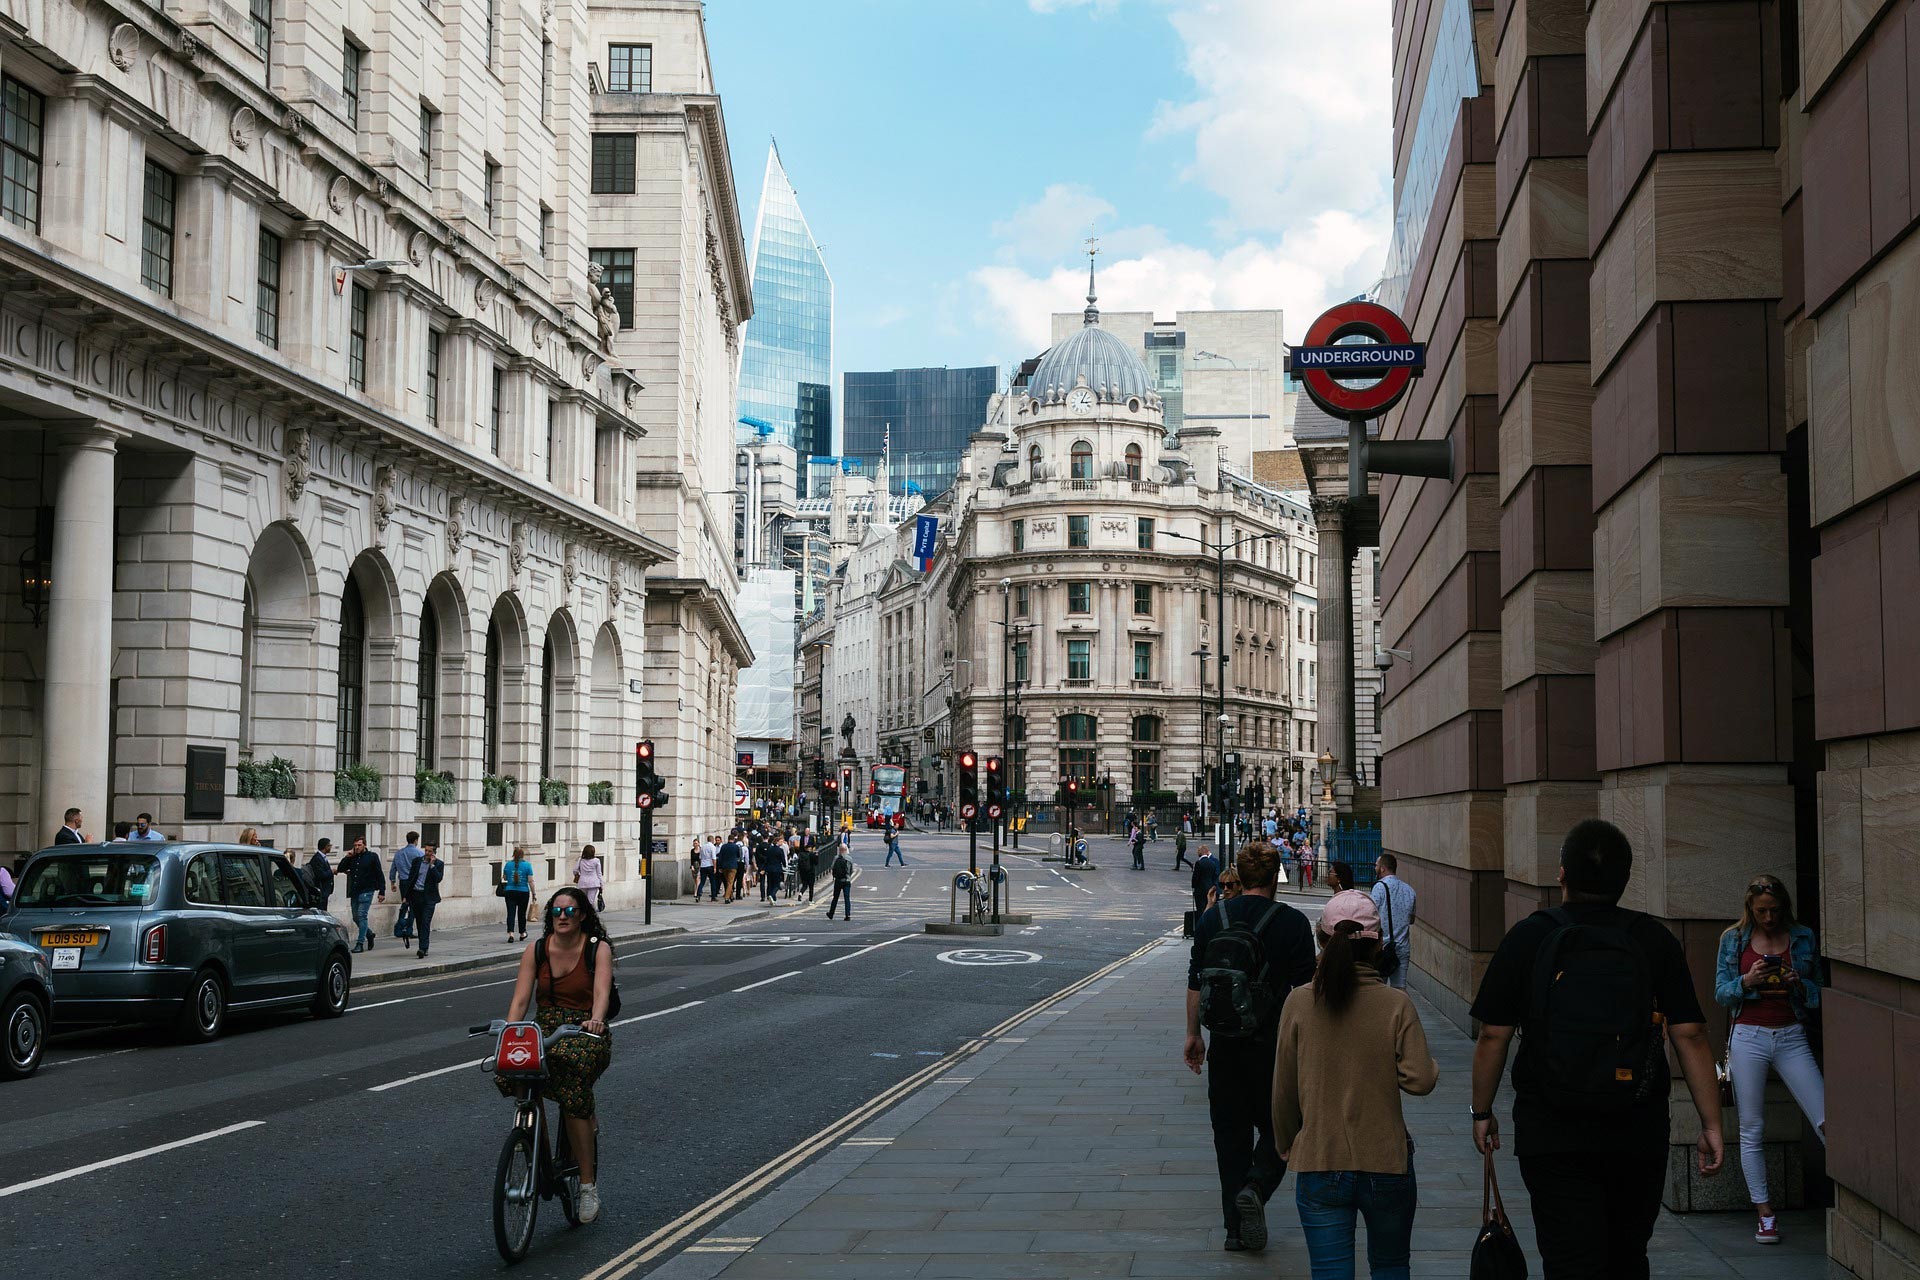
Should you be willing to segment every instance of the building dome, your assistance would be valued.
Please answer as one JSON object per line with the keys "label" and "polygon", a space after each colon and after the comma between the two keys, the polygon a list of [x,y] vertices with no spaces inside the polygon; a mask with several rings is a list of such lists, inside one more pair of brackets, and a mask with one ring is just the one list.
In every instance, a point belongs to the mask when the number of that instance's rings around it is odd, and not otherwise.
{"label": "building dome", "polygon": [[1044,354],[1027,384],[1032,396],[1045,398],[1064,393],[1079,385],[1081,377],[1105,401],[1123,401],[1133,396],[1149,402],[1154,398],[1148,372],[1141,358],[1117,337],[1100,327],[1097,318]]}

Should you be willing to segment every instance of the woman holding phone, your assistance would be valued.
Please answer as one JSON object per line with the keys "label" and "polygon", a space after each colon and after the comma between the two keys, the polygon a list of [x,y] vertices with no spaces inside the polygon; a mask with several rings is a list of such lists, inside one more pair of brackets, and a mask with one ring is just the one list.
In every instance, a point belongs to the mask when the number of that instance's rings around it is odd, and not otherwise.
{"label": "woman holding phone", "polygon": [[1778,1074],[1824,1143],[1824,1081],[1806,1034],[1805,1023],[1820,1003],[1818,953],[1813,930],[1794,921],[1788,889],[1776,876],[1759,875],[1748,885],[1739,921],[1721,936],[1714,997],[1731,1016],[1728,1057],[1738,1113],[1741,1165],[1758,1218],[1754,1239],[1761,1244],[1778,1244],[1779,1234],[1768,1183],[1763,1146],[1765,1089],[1770,1069]]}

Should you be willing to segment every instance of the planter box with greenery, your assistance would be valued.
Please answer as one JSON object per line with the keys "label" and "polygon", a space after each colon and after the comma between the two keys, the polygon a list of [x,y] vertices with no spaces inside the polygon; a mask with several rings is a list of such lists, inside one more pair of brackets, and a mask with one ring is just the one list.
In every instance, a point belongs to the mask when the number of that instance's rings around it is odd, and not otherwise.
{"label": "planter box with greenery", "polygon": [[335,779],[335,799],[341,805],[369,804],[379,801],[382,774],[374,767],[365,763],[357,763],[337,772]]}
{"label": "planter box with greenery", "polygon": [[297,797],[297,780],[293,762],[282,757],[274,756],[264,762],[243,758],[236,762],[237,784],[237,795],[242,798],[277,799],[292,799]]}
{"label": "planter box with greenery", "polygon": [[612,805],[614,801],[614,783],[609,780],[589,782],[587,793],[587,802],[592,805]]}
{"label": "planter box with greenery", "polygon": [[515,802],[517,788],[517,780],[512,774],[502,775],[484,774],[481,781],[481,798],[484,805],[494,806],[511,804]]}
{"label": "planter box with greenery", "polygon": [[542,776],[538,784],[539,803],[544,807],[552,807],[563,806],[569,803],[570,791],[567,782]]}
{"label": "planter box with greenery", "polygon": [[434,771],[417,765],[415,778],[416,788],[416,802],[422,804],[441,805],[453,804],[457,798],[457,787],[451,771]]}

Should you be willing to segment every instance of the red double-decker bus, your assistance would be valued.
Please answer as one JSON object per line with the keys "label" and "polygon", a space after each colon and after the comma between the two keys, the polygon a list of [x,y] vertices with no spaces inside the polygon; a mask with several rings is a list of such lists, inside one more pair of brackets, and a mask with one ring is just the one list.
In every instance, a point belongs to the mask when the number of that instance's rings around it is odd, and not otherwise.
{"label": "red double-decker bus", "polygon": [[870,769],[868,826],[878,828],[883,822],[889,822],[897,828],[905,826],[904,806],[907,794],[907,769],[897,764],[875,764]]}

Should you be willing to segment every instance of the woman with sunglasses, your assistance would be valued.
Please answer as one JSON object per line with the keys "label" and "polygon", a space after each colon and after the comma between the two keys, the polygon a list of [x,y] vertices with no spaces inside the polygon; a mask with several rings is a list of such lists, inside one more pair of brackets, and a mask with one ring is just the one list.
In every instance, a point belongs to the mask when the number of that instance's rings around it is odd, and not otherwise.
{"label": "woman with sunglasses", "polygon": [[543,1035],[550,1035],[563,1025],[577,1025],[599,1039],[577,1037],[560,1042],[549,1051],[547,1092],[559,1102],[569,1145],[580,1166],[579,1218],[591,1223],[601,1210],[596,1181],[596,1125],[593,1085],[611,1061],[610,1029],[605,1019],[613,984],[614,953],[585,890],[569,884],[553,894],[544,912],[544,933],[524,950],[506,1020],[524,1021],[530,1004],[537,1002],[536,1021]]}
{"label": "woman with sunglasses", "polygon": [[1777,1072],[1824,1144],[1824,1081],[1807,1038],[1805,1024],[1820,1002],[1818,954],[1814,931],[1793,919],[1790,894],[1779,878],[1761,874],[1748,885],[1739,921],[1724,933],[1720,942],[1714,996],[1730,1013],[1728,1060],[1737,1106],[1742,1169],[1758,1219],[1754,1239],[1761,1244],[1778,1244],[1779,1237],[1764,1155],[1764,1097],[1769,1071]]}

